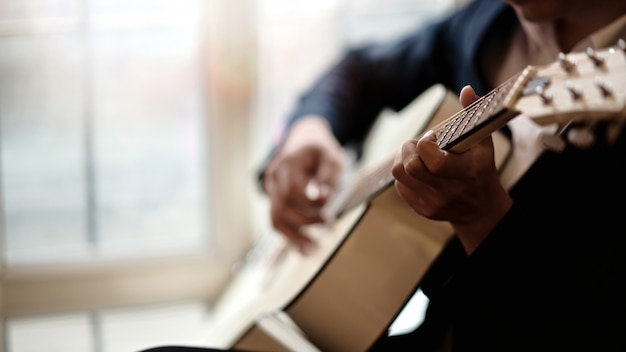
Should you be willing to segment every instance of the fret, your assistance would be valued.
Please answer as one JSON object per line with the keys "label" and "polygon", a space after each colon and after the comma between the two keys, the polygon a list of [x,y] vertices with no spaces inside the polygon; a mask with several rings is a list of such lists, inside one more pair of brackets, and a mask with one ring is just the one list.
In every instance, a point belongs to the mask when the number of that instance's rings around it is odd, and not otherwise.
{"label": "fret", "polygon": [[439,127],[434,129],[437,136],[437,143],[441,149],[448,150],[455,145],[461,140],[471,135],[505,110],[505,100],[516,81],[515,79],[510,79],[504,84],[489,93],[450,118]]}

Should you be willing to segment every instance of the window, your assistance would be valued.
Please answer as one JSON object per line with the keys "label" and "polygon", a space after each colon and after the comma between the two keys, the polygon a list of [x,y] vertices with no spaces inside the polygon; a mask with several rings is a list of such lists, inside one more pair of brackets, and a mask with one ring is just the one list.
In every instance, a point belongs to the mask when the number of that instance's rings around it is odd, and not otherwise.
{"label": "window", "polygon": [[[206,341],[204,334],[215,319],[213,306],[233,277],[234,268],[254,240],[276,238],[269,227],[264,201],[256,192],[253,175],[295,98],[348,44],[400,34],[448,7],[454,1],[394,0],[389,1],[339,0],[297,1],[286,0],[7,0],[0,2],[0,176],[2,200],[2,296],[4,345],[8,352],[38,351],[41,343],[67,352],[128,351],[168,343],[192,343]],[[179,327],[163,333],[162,326]],[[125,334],[131,329],[142,334]]]}
{"label": "window", "polygon": [[211,213],[207,203],[206,146],[206,104],[202,79],[201,30],[198,14],[202,13],[202,1],[124,1],[96,0],[79,2],[69,1],[9,1],[3,3],[5,33],[0,38],[0,108],[3,205],[4,209],[4,257],[9,265],[44,261],[144,255],[206,247],[210,237],[205,214]]}
{"label": "window", "polygon": [[200,302],[186,302],[182,303],[134,308],[100,310],[89,312],[58,314],[54,315],[12,319],[8,325],[8,351],[47,351],[86,352],[90,351],[113,352],[129,352],[138,351],[153,346],[179,344],[189,344],[198,339],[207,320],[206,307]]}
{"label": "window", "polygon": [[[104,351],[110,346],[123,346],[134,337],[118,333],[125,317],[136,317],[137,326],[144,325],[150,331],[157,331],[150,318],[139,318],[167,310],[170,321],[182,329],[203,323],[208,305],[215,301],[233,274],[233,266],[245,253],[252,239],[245,213],[235,224],[223,209],[222,193],[213,191],[215,179],[251,180],[251,176],[229,176],[219,153],[228,150],[245,159],[246,144],[231,140],[228,132],[248,123],[247,96],[236,105],[245,109],[235,112],[221,108],[232,79],[220,76],[220,82],[213,82],[209,69],[221,71],[227,60],[220,58],[229,50],[247,58],[247,52],[238,49],[212,51],[223,44],[225,25],[217,20],[238,2],[208,2],[201,0],[11,0],[0,2],[0,137],[2,240],[2,334],[0,344],[12,352],[31,350],[32,343],[47,341],[69,347],[66,351]],[[135,336],[135,342],[160,342],[159,336]],[[249,74],[243,70],[238,84],[249,85]],[[228,38],[248,37],[250,33],[239,30]],[[79,340],[66,337],[91,332]],[[61,337],[64,341],[48,341],[44,337]],[[170,331],[177,340],[190,338]],[[246,11],[238,11],[239,18],[249,17]]]}

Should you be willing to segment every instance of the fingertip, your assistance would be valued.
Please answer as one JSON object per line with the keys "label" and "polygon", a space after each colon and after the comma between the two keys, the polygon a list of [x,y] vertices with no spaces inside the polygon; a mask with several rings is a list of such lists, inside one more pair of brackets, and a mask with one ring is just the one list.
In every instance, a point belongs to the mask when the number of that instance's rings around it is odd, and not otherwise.
{"label": "fingertip", "polygon": [[467,85],[462,88],[460,92],[459,97],[460,102],[463,107],[466,107],[478,99],[479,97],[475,92],[475,91],[471,85]]}
{"label": "fingertip", "polygon": [[420,140],[425,140],[436,141],[436,135],[434,130],[428,130],[422,137]]}
{"label": "fingertip", "polygon": [[301,255],[306,256],[310,255],[316,248],[316,244],[310,240],[305,240],[297,243],[297,247],[298,251]]}
{"label": "fingertip", "polygon": [[476,95],[476,94],[472,86],[470,85],[466,85],[463,87],[462,88],[460,92],[460,95],[469,94]]}
{"label": "fingertip", "polygon": [[320,185],[315,179],[311,179],[306,185],[304,191],[304,193],[307,199],[311,201],[315,201],[319,199],[321,195],[321,189]]}
{"label": "fingertip", "polygon": [[332,185],[325,183],[319,185],[319,195],[318,199],[325,203],[328,199],[332,197],[332,196],[335,191],[335,187]]}

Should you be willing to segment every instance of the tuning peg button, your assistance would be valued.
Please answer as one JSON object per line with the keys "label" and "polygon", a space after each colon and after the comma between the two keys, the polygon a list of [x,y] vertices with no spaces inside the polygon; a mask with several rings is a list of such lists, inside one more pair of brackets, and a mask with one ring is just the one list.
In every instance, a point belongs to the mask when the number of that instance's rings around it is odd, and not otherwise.
{"label": "tuning peg button", "polygon": [[544,105],[550,104],[552,102],[553,98],[553,96],[549,93],[546,92],[543,86],[537,86],[535,89],[535,93],[540,97]]}
{"label": "tuning peg button", "polygon": [[570,72],[574,68],[575,64],[569,59],[565,53],[562,52],[558,54],[558,60],[561,66],[566,72]]}
{"label": "tuning peg button", "polygon": [[589,46],[586,50],[586,53],[589,59],[591,59],[596,67],[599,66],[603,65],[604,61],[604,58],[596,53],[594,49],[590,47]]}

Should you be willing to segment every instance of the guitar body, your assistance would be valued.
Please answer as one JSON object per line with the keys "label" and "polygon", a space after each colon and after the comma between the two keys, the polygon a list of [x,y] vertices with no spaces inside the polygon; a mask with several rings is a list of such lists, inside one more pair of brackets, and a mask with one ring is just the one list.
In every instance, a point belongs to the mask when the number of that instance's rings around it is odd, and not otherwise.
{"label": "guitar body", "polygon": [[[323,351],[365,351],[384,333],[414,293],[427,270],[453,235],[452,227],[446,222],[434,221],[416,214],[399,196],[390,182],[372,197],[345,212],[329,227],[311,226],[309,234],[316,239],[319,247],[312,255],[305,257],[290,251],[276,274],[272,286],[283,288],[284,305],[266,306],[265,312],[279,310],[286,313],[312,344]],[[390,167],[392,158],[382,158],[397,150],[404,141],[417,135],[461,110],[458,98],[440,86],[434,86],[403,111],[399,121],[389,121],[390,126],[383,126],[373,132],[364,155],[364,171],[374,167]],[[235,349],[276,351],[289,349],[269,337],[257,324],[253,324],[232,344]],[[509,150],[506,138],[498,136],[496,145],[502,145],[498,157],[503,160]]]}
{"label": "guitar body", "polygon": [[[418,284],[430,265],[453,234],[450,226],[443,222],[434,222],[416,215],[397,195],[393,187],[389,187],[373,199],[366,208],[359,208],[345,215],[339,222],[355,222],[342,238],[340,233],[329,234],[341,239],[336,249],[313,277],[283,310],[305,334],[307,339],[322,351],[366,351],[389,326],[415,291]],[[246,350],[289,350],[268,345],[260,340],[268,338],[255,326],[240,338],[234,348]]]}
{"label": "guitar body", "polygon": [[369,203],[351,231],[319,273],[303,291],[284,310],[307,335],[310,341],[324,351],[366,351],[382,333],[386,330],[415,291],[425,273],[453,233],[449,223],[432,221],[417,215],[397,194],[393,187],[387,187]]}

